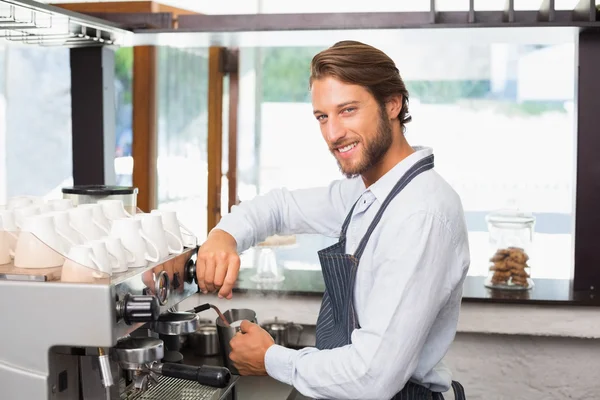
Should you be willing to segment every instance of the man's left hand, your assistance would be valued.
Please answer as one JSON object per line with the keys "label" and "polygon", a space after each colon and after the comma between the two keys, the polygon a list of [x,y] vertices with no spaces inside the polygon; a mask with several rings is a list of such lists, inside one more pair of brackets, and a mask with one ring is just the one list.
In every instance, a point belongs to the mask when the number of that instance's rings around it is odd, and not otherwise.
{"label": "man's left hand", "polygon": [[270,334],[258,325],[245,320],[240,324],[240,331],[230,340],[231,352],[229,356],[233,363],[241,375],[267,375],[264,361],[266,352],[275,343]]}

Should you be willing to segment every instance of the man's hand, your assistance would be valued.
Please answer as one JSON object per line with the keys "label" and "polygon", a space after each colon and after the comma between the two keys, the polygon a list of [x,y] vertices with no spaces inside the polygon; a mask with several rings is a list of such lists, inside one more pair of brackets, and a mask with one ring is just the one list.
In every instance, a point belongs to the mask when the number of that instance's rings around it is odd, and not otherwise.
{"label": "man's hand", "polygon": [[274,344],[274,340],[269,333],[256,324],[243,320],[240,326],[241,332],[237,333],[230,341],[231,351],[229,356],[233,363],[241,375],[267,375],[264,361],[267,350]]}
{"label": "man's hand", "polygon": [[237,252],[237,244],[234,238],[226,232],[221,230],[213,230],[208,236],[207,240],[202,244],[199,250],[196,265],[196,271],[199,287],[202,292],[206,293],[218,291],[220,298],[232,299],[232,289],[237,279],[240,267],[240,258]]}

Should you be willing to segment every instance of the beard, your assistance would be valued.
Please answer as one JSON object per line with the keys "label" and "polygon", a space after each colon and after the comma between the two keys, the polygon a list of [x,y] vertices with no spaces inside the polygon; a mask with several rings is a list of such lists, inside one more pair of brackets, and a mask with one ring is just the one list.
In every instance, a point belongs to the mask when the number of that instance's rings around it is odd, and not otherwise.
{"label": "beard", "polygon": [[[350,179],[358,176],[366,172],[380,161],[389,149],[392,143],[392,125],[386,117],[384,106],[380,108],[378,124],[375,137],[368,141],[361,142],[362,149],[358,163],[353,165],[343,166],[337,156],[336,159],[340,172]],[[332,149],[332,153],[336,156]]]}

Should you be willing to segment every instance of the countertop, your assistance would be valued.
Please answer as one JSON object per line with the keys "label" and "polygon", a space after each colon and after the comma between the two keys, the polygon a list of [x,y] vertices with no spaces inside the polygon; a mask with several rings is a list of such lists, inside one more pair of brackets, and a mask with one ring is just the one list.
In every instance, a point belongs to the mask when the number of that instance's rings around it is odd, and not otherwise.
{"label": "countertop", "polygon": [[[565,305],[584,306],[600,306],[600,296],[592,291],[574,291],[571,280],[549,279],[534,279],[534,287],[528,290],[508,290],[490,289],[484,286],[485,277],[477,276],[468,276],[465,281],[463,291],[463,302],[514,304]],[[280,295],[321,296],[325,288],[321,270],[296,270],[282,269],[285,278],[282,282],[273,284],[255,283],[251,278],[257,271],[253,268],[246,268],[241,270],[234,291],[240,293],[253,293],[265,295]]]}
{"label": "countertop", "polygon": [[[235,400],[270,400],[287,399],[292,392],[293,388],[274,379],[268,376],[235,376],[238,378],[234,387],[235,395]],[[194,354],[192,349],[186,348],[180,350],[184,357],[184,363],[197,366],[204,365],[222,366],[221,356],[202,357]]]}

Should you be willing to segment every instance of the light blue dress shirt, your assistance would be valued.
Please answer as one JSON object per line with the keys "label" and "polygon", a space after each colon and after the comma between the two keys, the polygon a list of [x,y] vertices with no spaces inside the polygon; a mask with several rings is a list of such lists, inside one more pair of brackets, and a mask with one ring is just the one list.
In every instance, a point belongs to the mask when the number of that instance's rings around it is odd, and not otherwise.
{"label": "light blue dress shirt", "polygon": [[[450,388],[452,376],[442,361],[454,339],[459,315],[463,282],[467,274],[470,262],[467,230],[460,197],[434,169],[420,174],[391,202],[369,240],[359,264],[354,295],[360,327],[352,333],[352,344],[330,350],[311,348],[296,350],[274,345],[266,352],[265,361],[268,374],[279,381],[292,385],[307,397],[334,399],[388,399],[401,390],[409,379],[434,391],[445,392]],[[274,234],[315,233],[338,238],[345,217],[358,198],[347,233],[347,253],[353,253],[383,201],[403,174],[416,162],[432,153],[432,148],[414,147],[415,152],[399,163],[367,189],[361,178],[336,180],[326,187],[290,191],[278,189],[232,208],[232,212],[224,216],[216,228],[227,231],[236,239],[239,253]]]}

